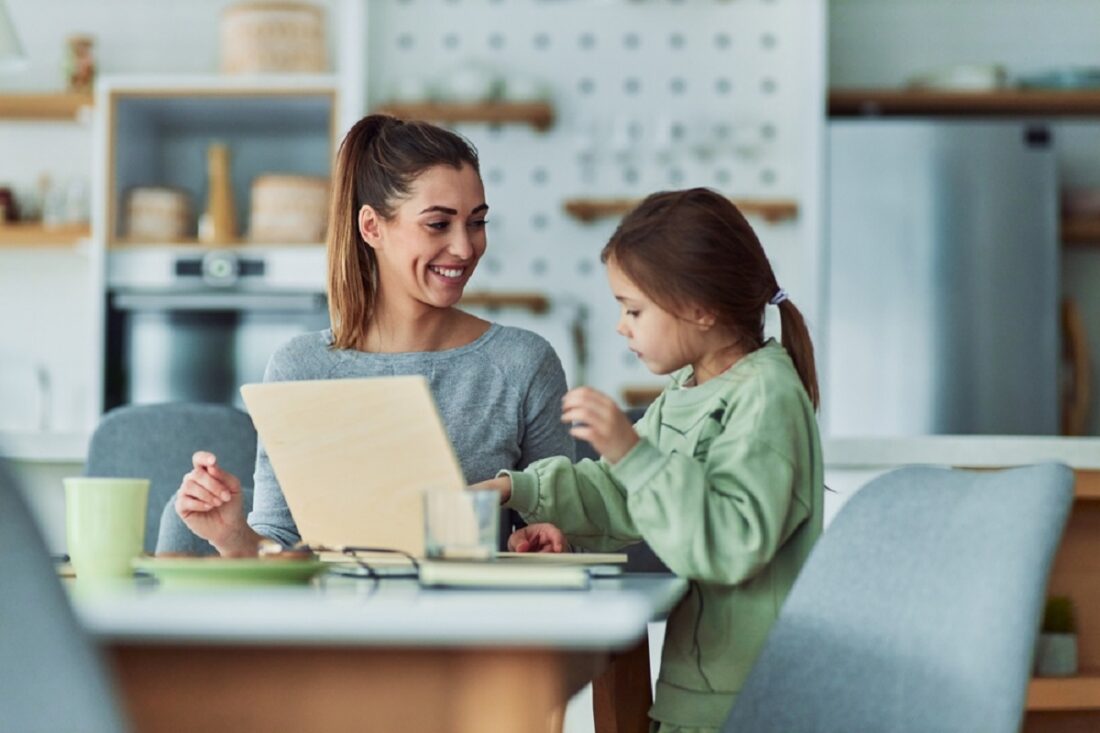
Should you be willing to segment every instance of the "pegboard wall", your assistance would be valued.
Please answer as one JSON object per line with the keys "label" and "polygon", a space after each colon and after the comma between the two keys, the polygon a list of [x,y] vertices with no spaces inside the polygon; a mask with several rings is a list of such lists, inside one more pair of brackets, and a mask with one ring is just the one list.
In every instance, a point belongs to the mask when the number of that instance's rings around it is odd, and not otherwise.
{"label": "pegboard wall", "polygon": [[813,322],[817,292],[819,127],[823,113],[823,52],[824,23],[820,0],[388,0],[368,5],[367,100],[371,108],[393,100],[470,95],[495,78],[505,99],[542,94],[554,105],[555,124],[545,133],[524,125],[454,124],[479,150],[490,210],[489,248],[469,289],[540,292],[552,298],[551,312],[539,316],[506,310],[487,315],[497,321],[530,328],[548,338],[561,356],[571,386],[584,382],[620,398],[625,385],[662,385],[664,380],[649,373],[615,332],[618,311],[597,256],[618,222],[617,217],[586,224],[572,219],[563,208],[564,200],[579,197],[640,197],[657,190],[705,185],[735,197],[793,200],[799,207],[799,217],[773,225],[751,218],[784,287]]}

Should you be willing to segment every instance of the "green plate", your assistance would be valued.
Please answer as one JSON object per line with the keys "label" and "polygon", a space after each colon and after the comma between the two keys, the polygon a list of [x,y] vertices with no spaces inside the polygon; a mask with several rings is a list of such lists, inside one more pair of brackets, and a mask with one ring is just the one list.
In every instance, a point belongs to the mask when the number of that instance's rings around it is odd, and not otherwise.
{"label": "green plate", "polygon": [[326,562],[319,560],[285,560],[250,558],[197,557],[193,558],[157,557],[136,558],[132,564],[135,569],[153,575],[163,586],[182,587],[281,585],[305,584],[328,567]]}

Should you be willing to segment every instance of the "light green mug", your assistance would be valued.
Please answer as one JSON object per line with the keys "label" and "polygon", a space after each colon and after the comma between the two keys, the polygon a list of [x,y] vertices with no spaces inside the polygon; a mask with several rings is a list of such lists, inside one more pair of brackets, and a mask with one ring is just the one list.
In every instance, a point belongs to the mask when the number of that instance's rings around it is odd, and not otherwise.
{"label": "light green mug", "polygon": [[66,533],[69,556],[78,581],[114,580],[132,577],[131,563],[143,550],[149,484],[149,479],[122,478],[71,477],[63,479],[66,504]]}

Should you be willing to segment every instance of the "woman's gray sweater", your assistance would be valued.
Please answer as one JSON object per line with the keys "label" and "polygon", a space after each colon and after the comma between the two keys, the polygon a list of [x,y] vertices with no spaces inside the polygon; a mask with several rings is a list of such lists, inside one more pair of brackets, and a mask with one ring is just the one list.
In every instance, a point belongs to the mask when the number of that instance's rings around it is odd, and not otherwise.
{"label": "woman's gray sweater", "polygon": [[[426,377],[467,482],[473,483],[494,477],[499,469],[522,469],[535,460],[550,456],[573,456],[573,441],[561,419],[561,400],[566,390],[564,371],[556,353],[544,338],[523,329],[492,324],[482,336],[465,346],[434,352],[378,353],[333,349],[331,329],[297,336],[273,354],[265,371],[264,382],[411,375]],[[258,533],[289,545],[301,539],[262,443],[258,447],[254,481],[254,500],[248,523]]]}

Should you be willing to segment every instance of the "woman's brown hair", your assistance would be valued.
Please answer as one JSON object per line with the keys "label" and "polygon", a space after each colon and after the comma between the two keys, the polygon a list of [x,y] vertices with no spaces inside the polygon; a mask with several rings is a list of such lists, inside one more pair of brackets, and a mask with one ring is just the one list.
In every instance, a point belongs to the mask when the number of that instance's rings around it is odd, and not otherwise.
{"label": "woman's brown hair", "polygon": [[[754,231],[736,206],[727,198],[705,188],[651,194],[625,217],[600,255],[604,264],[612,258],[625,275],[662,309],[679,314],[695,304],[716,313],[718,324],[729,329],[739,344],[752,351],[764,344],[764,309],[780,290],[774,272]],[[779,303],[783,343],[815,409],[820,403],[812,343],[802,314],[788,298]]]}
{"label": "woman's brown hair", "polygon": [[386,115],[368,115],[355,124],[344,137],[337,154],[334,179],[332,184],[327,238],[329,311],[334,337],[333,348],[356,348],[364,343],[368,324],[373,314],[377,289],[377,262],[374,250],[360,237],[358,215],[362,206],[369,205],[385,220],[393,217],[397,203],[409,193],[416,178],[427,169],[444,164],[459,170],[465,164],[479,172],[478,154],[469,142],[455,133],[425,122],[413,121],[405,122]]}

